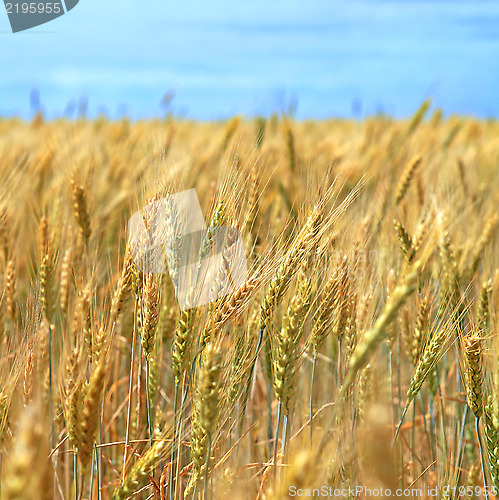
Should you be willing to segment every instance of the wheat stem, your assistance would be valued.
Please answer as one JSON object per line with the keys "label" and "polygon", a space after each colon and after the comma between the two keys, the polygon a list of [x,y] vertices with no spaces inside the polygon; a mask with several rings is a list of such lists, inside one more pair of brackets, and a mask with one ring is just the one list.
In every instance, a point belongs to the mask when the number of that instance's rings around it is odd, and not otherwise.
{"label": "wheat stem", "polygon": [[74,493],[74,500],[79,500],[79,495],[78,474],[78,459],[76,450],[74,450],[73,453],[73,471]]}
{"label": "wheat stem", "polygon": [[152,416],[151,402],[150,385],[149,387],[150,381],[150,360],[146,358],[146,402],[147,420],[148,432],[150,441],[152,446],[153,438],[153,430],[152,432],[153,427]]}
{"label": "wheat stem", "polygon": [[482,472],[486,500],[488,500],[489,496],[489,488],[487,482],[487,478],[485,464],[483,445],[481,435],[479,423],[480,417],[475,415],[475,429],[479,447],[480,456]]}
{"label": "wheat stem", "polygon": [[133,382],[134,380],[135,352],[137,329],[137,323],[136,319],[138,311],[137,312],[138,306],[137,301],[135,301],[134,317],[132,339],[130,361],[130,370],[128,390],[127,416],[126,420],[125,443],[124,455],[123,460],[122,483],[124,482],[126,473],[126,468],[129,450],[131,417],[132,407]]}
{"label": "wheat stem", "polygon": [[274,437],[273,463],[273,477],[274,491],[276,491],[277,477],[277,471],[278,449],[278,443],[281,426],[281,421],[282,421],[281,417],[283,408],[282,398],[279,398],[278,404],[278,408],[276,420],[276,427]]}
{"label": "wheat stem", "polygon": [[310,418],[309,431],[310,443],[312,446],[313,432],[313,391],[316,369],[317,359],[317,355],[314,353],[312,365],[312,370],[310,386],[309,409],[309,420]]}

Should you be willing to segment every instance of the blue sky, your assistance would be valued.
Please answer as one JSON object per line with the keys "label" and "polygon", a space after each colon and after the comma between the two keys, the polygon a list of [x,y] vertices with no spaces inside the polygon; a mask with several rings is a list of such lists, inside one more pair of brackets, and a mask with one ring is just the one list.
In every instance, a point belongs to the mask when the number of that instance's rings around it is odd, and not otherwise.
{"label": "blue sky", "polygon": [[183,1],[81,0],[71,12],[52,22],[22,33],[12,34],[5,11],[0,11],[0,115],[30,116],[29,93],[32,88],[39,89],[42,106],[49,116],[60,116],[67,107],[85,97],[91,117],[103,112],[113,117],[126,113],[134,118],[162,115],[164,110],[160,105],[161,98],[170,88],[176,92],[169,109],[178,115],[204,119],[223,118],[239,112],[247,115],[266,114],[285,108],[294,97],[298,102],[297,117],[352,116],[355,101],[359,116],[382,111],[398,116],[408,116],[428,96],[448,114],[455,113],[486,117],[499,115],[499,3],[492,0],[420,1],[356,0],[346,1],[324,0],[285,0],[239,2],[220,0],[205,2]]}

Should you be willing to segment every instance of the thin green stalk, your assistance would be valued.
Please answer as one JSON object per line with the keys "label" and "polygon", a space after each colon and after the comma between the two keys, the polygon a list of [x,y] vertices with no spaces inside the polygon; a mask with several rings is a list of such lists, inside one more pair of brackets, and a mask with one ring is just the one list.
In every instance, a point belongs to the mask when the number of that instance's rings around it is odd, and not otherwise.
{"label": "thin green stalk", "polygon": [[[390,388],[390,404],[392,424],[392,429],[395,425],[395,422],[398,421],[399,410],[401,398],[400,395],[400,362],[398,365],[398,382],[397,380],[398,388],[398,403],[396,406],[393,401],[394,387],[393,364],[393,352],[391,348],[389,350],[389,366]],[[399,476],[400,478],[400,486],[403,490],[404,486],[403,471],[403,453],[401,445],[399,450],[400,458],[400,466],[401,468]],[[400,354],[400,342],[399,344],[398,354]]]}
{"label": "thin green stalk", "polygon": [[137,301],[135,301],[134,320],[132,339],[131,352],[130,370],[128,400],[127,414],[126,427],[125,446],[123,464],[122,483],[124,482],[126,473],[126,465],[128,457],[129,446],[130,436],[130,426],[132,403],[133,382],[134,374],[134,367],[135,349],[137,330],[136,324],[137,312]]}
{"label": "thin green stalk", "polygon": [[479,417],[475,417],[475,428],[479,447],[481,464],[485,494],[485,499],[488,500],[489,498],[489,488],[487,482],[487,478],[485,464],[485,460],[483,447],[480,430],[479,425]]}
{"label": "thin green stalk", "polygon": [[73,472],[74,478],[73,476],[74,488],[74,500],[78,500],[79,499],[79,495],[78,474],[78,459],[77,454],[75,448],[73,451],[74,462],[73,460]]}
{"label": "thin green stalk", "polygon": [[[396,413],[396,420],[398,421],[401,411],[402,394],[401,383],[401,340],[399,336],[397,344],[397,355],[398,359],[397,368],[397,388],[398,402],[395,407]],[[399,444],[400,468],[400,484],[402,489],[406,488],[405,487],[404,480],[404,466],[403,457],[404,459],[403,450],[403,446],[401,441]]]}
{"label": "thin green stalk", "polygon": [[430,397],[429,401],[430,423],[430,431],[432,452],[433,462],[435,462],[437,453],[436,454],[435,444],[437,432],[436,430],[435,419],[434,403],[432,398]]}
{"label": "thin green stalk", "polygon": [[[422,410],[423,420],[424,430],[429,442],[432,455],[432,462],[435,462],[436,458],[436,454],[435,452],[433,440],[431,438],[432,435],[433,437],[431,418],[430,421],[430,431],[429,433],[428,428],[426,422],[426,414],[423,396],[421,392],[420,391],[421,412]],[[431,436],[430,435],[431,432]]]}
{"label": "thin green stalk", "polygon": [[[456,369],[456,393],[459,393],[458,394],[462,391],[461,382],[461,374],[460,369]],[[462,409],[460,404],[458,404],[457,407],[457,421],[461,420],[461,415]],[[458,359],[459,353],[458,344],[455,345],[456,358]]]}
{"label": "thin green stalk", "polygon": [[101,484],[102,477],[101,472],[101,464],[99,458],[100,458],[98,452],[96,444],[94,442],[94,446],[96,458],[96,465],[97,485],[97,500],[100,500],[101,496],[100,494],[101,488],[100,484]]}
{"label": "thin green stalk", "polygon": [[170,468],[169,494],[170,500],[174,500],[174,492],[173,483],[175,475],[176,463],[176,456],[175,452],[176,448],[177,430],[177,409],[178,395],[179,383],[176,382],[174,389],[173,412],[173,427],[174,431],[172,443],[171,461]]}
{"label": "thin green stalk", "polygon": [[[411,449],[413,454],[415,454],[415,427],[416,405],[416,399],[414,399],[412,405],[413,409],[412,414],[412,419],[411,440]],[[416,460],[412,459],[413,465],[413,477],[417,477],[416,472]]]}
{"label": "thin green stalk", "polygon": [[400,418],[399,423],[396,430],[393,441],[392,446],[393,447],[394,446],[396,441],[401,427],[405,416],[410,405],[410,402],[408,402],[404,408],[404,409]]}
{"label": "thin green stalk", "polygon": [[272,408],[273,396],[272,398],[273,390],[273,385],[271,381],[267,385],[267,396],[268,418],[268,429],[269,455],[271,455],[272,451],[273,430],[272,413]]}
{"label": "thin green stalk", "polygon": [[242,433],[242,427],[247,404],[253,383],[253,377],[255,368],[261,348],[263,343],[263,338],[265,329],[264,325],[259,332],[259,337],[254,356],[250,369],[249,374],[248,381],[247,385],[240,411],[240,416],[238,433],[240,437]]}
{"label": "thin green stalk", "polygon": [[[194,371],[196,361],[201,351],[199,351],[195,356],[191,364],[188,377],[184,373],[184,378],[182,382],[183,388],[183,395],[179,412],[178,420],[176,420],[176,413],[179,384],[175,384],[174,405],[174,420],[177,422],[174,428],[174,435],[172,443],[172,458],[170,482],[170,499],[175,500],[177,496],[177,489],[179,480],[181,459],[180,448],[181,450],[181,440],[178,439],[181,434],[183,414],[190,384]],[[178,453],[175,456],[175,448],[177,448]],[[175,483],[174,489],[173,487],[173,483]]]}
{"label": "thin green stalk", "polygon": [[95,445],[94,443],[94,448],[92,454],[91,467],[90,486],[90,492],[89,490],[90,500],[91,500],[93,496],[94,473],[95,468],[96,456],[96,450]]}
{"label": "thin green stalk", "polygon": [[278,442],[278,438],[280,431],[281,422],[282,406],[282,400],[280,397],[278,405],[278,410],[276,422],[276,426],[274,442],[274,448],[273,467],[273,471],[274,491],[276,486],[277,476],[277,468]]}
{"label": "thin green stalk", "polygon": [[464,433],[465,431],[466,422],[468,410],[468,405],[465,405],[465,408],[463,414],[461,427],[459,441],[458,449],[455,467],[456,471],[456,475],[455,479],[454,484],[457,487],[459,483],[461,471],[461,464],[463,452]]}
{"label": "thin green stalk", "polygon": [[212,441],[211,438],[211,433],[208,433],[207,440],[207,454],[205,466],[204,477],[204,491],[203,495],[204,500],[208,500],[208,493],[209,471],[209,467],[211,452]]}
{"label": "thin green stalk", "polygon": [[288,421],[289,419],[287,414],[286,413],[283,417],[283,424],[282,437],[281,450],[281,454],[283,458],[283,463],[286,463],[287,438],[288,425]]}
{"label": "thin green stalk", "polygon": [[149,385],[150,381],[150,364],[148,359],[146,359],[146,400],[147,422],[149,436],[151,447],[153,443],[153,428],[151,408],[150,387]]}
{"label": "thin green stalk", "polygon": [[[177,438],[176,442],[177,448],[175,474],[174,485],[174,495],[173,500],[177,499],[177,493],[180,498],[180,491],[179,487],[181,466],[182,466],[182,441],[179,437],[182,435],[183,417],[183,413],[185,398],[182,398],[179,414],[178,422],[177,427]],[[182,393],[187,394],[189,383],[186,384],[186,374],[184,374],[182,385]]]}
{"label": "thin green stalk", "polygon": [[54,449],[54,443],[53,420],[53,389],[52,385],[53,381],[52,366],[52,328],[49,320],[48,333],[48,352],[49,374],[49,418],[51,426],[50,436],[50,440],[51,448]]}
{"label": "thin green stalk", "polygon": [[444,454],[448,457],[448,446],[447,439],[445,431],[445,416],[444,401],[440,384],[440,379],[439,375],[438,364],[434,366],[437,382],[437,389],[441,405],[441,420],[442,426],[443,448]]}
{"label": "thin green stalk", "polygon": [[310,422],[309,427],[309,432],[310,442],[312,445],[313,431],[313,391],[316,369],[317,360],[317,356],[314,352],[314,357],[313,359],[311,379],[310,388],[309,411]]}
{"label": "thin green stalk", "polygon": [[[103,478],[101,473],[102,467],[102,447],[97,448],[96,443],[93,444],[95,449],[97,460],[96,459],[97,481],[97,500],[100,500],[100,493],[102,489],[103,485]],[[103,397],[101,404],[101,409],[99,425],[99,443],[103,443],[102,434],[102,417],[104,414],[104,401],[105,397]]]}
{"label": "thin green stalk", "polygon": [[142,352],[143,354],[142,342],[138,342],[138,362],[137,385],[137,422],[136,429],[141,429],[140,423],[140,419],[142,411],[142,400],[141,396],[142,392],[142,381],[143,363],[142,361],[143,357]]}

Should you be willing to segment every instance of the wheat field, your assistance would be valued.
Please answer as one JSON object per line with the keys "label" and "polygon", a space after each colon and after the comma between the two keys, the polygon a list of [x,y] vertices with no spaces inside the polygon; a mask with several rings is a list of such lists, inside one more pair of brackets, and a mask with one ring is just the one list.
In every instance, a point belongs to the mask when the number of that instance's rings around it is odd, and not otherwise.
{"label": "wheat field", "polygon": [[[273,499],[303,497],[493,498],[499,485],[499,215],[499,123],[447,116],[425,104],[407,121],[380,116],[362,120],[297,121],[286,115],[208,123],[170,118],[136,122],[107,120],[47,121],[39,114],[30,123],[15,119],[0,120],[0,496],[1,500],[95,499]],[[212,227],[231,226],[241,234],[248,271],[243,283],[215,301],[181,310],[175,295],[175,273],[148,273],[135,262],[127,229],[130,216],[165,196],[195,188],[207,226],[208,253]],[[224,260],[231,251],[230,241],[223,249]]]}

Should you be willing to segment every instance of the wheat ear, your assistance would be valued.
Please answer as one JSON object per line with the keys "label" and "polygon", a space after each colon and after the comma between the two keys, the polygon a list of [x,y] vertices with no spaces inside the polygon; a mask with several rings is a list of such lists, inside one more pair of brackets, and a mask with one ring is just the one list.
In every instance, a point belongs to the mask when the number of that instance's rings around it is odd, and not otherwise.
{"label": "wheat ear", "polygon": [[395,205],[398,205],[403,199],[409,187],[411,181],[417,169],[421,163],[422,159],[420,155],[415,155],[410,161],[407,165],[400,179],[396,189],[395,198]]}
{"label": "wheat ear", "polygon": [[71,179],[71,185],[73,197],[73,211],[79,227],[82,236],[85,243],[88,244],[91,234],[89,214],[87,204],[87,194],[85,188],[79,184],[74,174]]}
{"label": "wheat ear", "polygon": [[81,443],[78,449],[78,457],[84,470],[88,466],[91,458],[100,420],[100,415],[105,385],[106,365],[105,359],[101,359],[91,376],[83,405],[82,415],[80,427],[81,431]]}
{"label": "wheat ear", "polygon": [[386,335],[386,328],[392,322],[400,308],[415,290],[421,264],[421,262],[417,261],[402,282],[393,292],[388,298],[381,315],[377,320],[371,329],[366,332],[360,342],[356,347],[350,359],[347,375],[345,381],[345,385],[350,385],[354,380],[358,372],[368,363],[369,359],[382,341]]}

